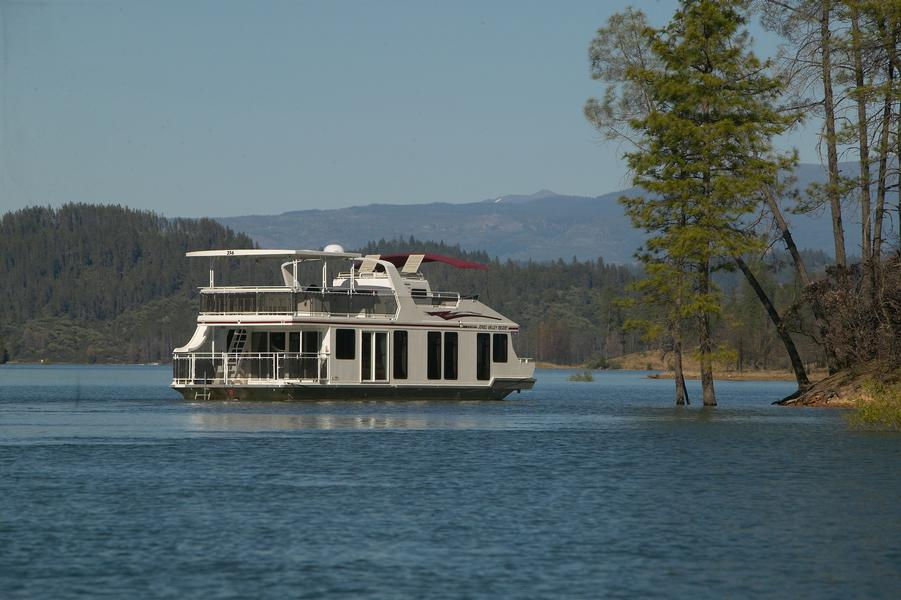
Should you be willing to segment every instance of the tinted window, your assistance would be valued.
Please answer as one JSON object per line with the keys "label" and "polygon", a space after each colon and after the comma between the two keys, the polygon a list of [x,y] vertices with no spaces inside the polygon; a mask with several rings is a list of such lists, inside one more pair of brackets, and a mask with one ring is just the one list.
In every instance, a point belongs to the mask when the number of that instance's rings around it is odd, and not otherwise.
{"label": "tinted window", "polygon": [[407,374],[408,362],[408,331],[395,330],[393,333],[393,377],[396,379],[405,379],[409,376]]}
{"label": "tinted window", "polygon": [[508,338],[507,334],[493,334],[493,362],[507,362],[508,358]]}
{"label": "tinted window", "polygon": [[356,330],[352,329],[336,329],[335,344],[335,357],[338,359],[351,360],[355,358],[355,336]]}
{"label": "tinted window", "polygon": [[441,332],[428,332],[427,339],[427,378],[435,380],[441,378]]}
{"label": "tinted window", "polygon": [[458,357],[458,334],[455,332],[446,332],[444,335],[444,379],[448,379],[453,380],[457,379]]}
{"label": "tinted window", "polygon": [[303,352],[308,353],[319,353],[320,349],[320,332],[315,330],[311,331],[303,331]]}
{"label": "tinted window", "polygon": [[477,363],[476,368],[478,380],[490,380],[490,354],[491,338],[489,333],[478,333],[476,340],[476,359]]}
{"label": "tinted window", "polygon": [[270,335],[270,352],[284,352],[286,349],[285,343],[286,341],[286,337],[285,332],[271,332]]}
{"label": "tinted window", "polygon": [[260,332],[254,331],[251,335],[251,351],[255,353],[265,353],[269,351],[268,345],[268,332]]}

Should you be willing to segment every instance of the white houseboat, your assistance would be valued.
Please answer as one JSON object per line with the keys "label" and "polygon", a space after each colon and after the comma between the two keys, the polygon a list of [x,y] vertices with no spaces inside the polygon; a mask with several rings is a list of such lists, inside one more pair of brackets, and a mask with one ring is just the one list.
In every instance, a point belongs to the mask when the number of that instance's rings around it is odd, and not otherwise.
{"label": "white houseboat", "polygon": [[[335,244],[322,251],[241,249],[188,252],[186,256],[210,258],[210,286],[200,288],[201,305],[196,330],[187,344],[174,350],[172,387],[189,399],[277,399],[300,400],[387,398],[502,399],[512,392],[533,388],[533,361],[516,356],[511,339],[519,326],[482,303],[476,297],[432,290],[419,268],[425,262],[442,262],[458,268],[487,268],[479,264],[439,255],[409,253],[384,256],[347,253]],[[281,258],[281,286],[216,286],[214,265],[219,257]],[[300,272],[310,272],[309,262],[318,262],[313,281],[301,281]]]}

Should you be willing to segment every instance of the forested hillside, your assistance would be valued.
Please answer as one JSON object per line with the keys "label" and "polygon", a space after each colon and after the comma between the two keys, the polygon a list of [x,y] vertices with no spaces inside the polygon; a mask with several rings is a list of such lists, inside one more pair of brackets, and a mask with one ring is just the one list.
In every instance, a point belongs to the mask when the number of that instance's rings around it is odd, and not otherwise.
{"label": "forested hillside", "polygon": [[[208,248],[253,247],[253,241],[210,220],[165,219],[154,214],[117,207],[79,204],[56,209],[31,208],[4,215],[0,221],[0,303],[0,355],[16,361],[115,362],[169,361],[172,348],[188,340],[197,311],[196,288],[208,278],[206,261],[185,259],[185,251]],[[479,295],[484,301],[522,325],[516,344],[520,355],[561,364],[591,363],[601,366],[626,353],[658,347],[642,340],[640,333],[625,327],[627,321],[641,315],[642,307],[625,308],[621,305],[636,277],[636,268],[605,263],[602,259],[585,261],[502,262],[483,252],[466,252],[457,246],[411,239],[373,242],[360,249],[363,253],[422,251],[450,255],[488,264],[489,270],[461,270],[433,262],[423,267],[434,288]],[[733,276],[722,276],[721,283],[725,290],[722,317],[714,323],[723,342],[720,355],[725,366],[737,368],[784,367],[787,363],[774,330],[747,285]],[[273,283],[278,270],[272,261],[241,261],[217,266],[217,281]],[[759,266],[762,281],[783,310],[797,299],[797,287],[789,271],[774,260]],[[807,360],[817,358],[814,349],[801,348]]]}
{"label": "forested hillside", "polygon": [[[5,354],[12,360],[31,361],[44,360],[82,362],[142,362],[168,360],[173,347],[190,336],[196,311],[195,288],[206,279],[208,266],[202,261],[186,261],[184,254],[189,250],[219,247],[253,247],[253,242],[245,235],[236,233],[211,220],[166,219],[151,213],[114,206],[70,204],[57,209],[36,207],[5,214],[0,221],[0,346],[0,358]],[[232,266],[225,267],[225,275],[241,267]]]}

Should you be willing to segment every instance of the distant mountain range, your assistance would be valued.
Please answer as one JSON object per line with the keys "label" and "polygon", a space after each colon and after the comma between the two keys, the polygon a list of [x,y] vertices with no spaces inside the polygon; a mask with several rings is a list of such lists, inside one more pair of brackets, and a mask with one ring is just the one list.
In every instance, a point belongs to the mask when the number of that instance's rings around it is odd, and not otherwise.
{"label": "distant mountain range", "polygon": [[[629,263],[634,261],[633,254],[644,238],[643,232],[634,229],[617,200],[622,195],[637,194],[636,187],[595,197],[563,195],[545,189],[530,195],[510,195],[476,202],[413,204],[373,204],[339,209],[294,211],[272,216],[254,215],[215,219],[233,229],[247,234],[263,247],[320,248],[330,243],[340,243],[346,248],[358,248],[373,240],[414,237],[418,239],[460,244],[463,249],[481,250],[501,258],[542,260],[577,257],[581,259],[602,257],[607,262]],[[828,211],[811,215],[788,215],[796,241],[801,248],[832,253],[832,229]],[[850,254],[859,254],[860,226],[853,206],[849,206],[845,216],[846,245]],[[819,165],[801,164],[796,171],[797,189],[804,190],[810,182],[825,180],[825,170]],[[842,163],[842,171],[850,177],[857,172],[856,163]]]}

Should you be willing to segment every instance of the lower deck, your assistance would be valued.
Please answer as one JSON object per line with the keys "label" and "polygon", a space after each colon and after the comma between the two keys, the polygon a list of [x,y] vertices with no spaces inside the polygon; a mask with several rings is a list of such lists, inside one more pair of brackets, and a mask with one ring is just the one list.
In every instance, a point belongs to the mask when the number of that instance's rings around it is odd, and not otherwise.
{"label": "lower deck", "polygon": [[323,399],[346,398],[502,398],[511,392],[532,387],[534,366],[531,360],[516,357],[509,331],[481,331],[450,326],[421,329],[366,325],[357,328],[311,323],[261,327],[200,326],[188,346],[177,349],[173,356],[173,386],[187,398],[232,398]]}

